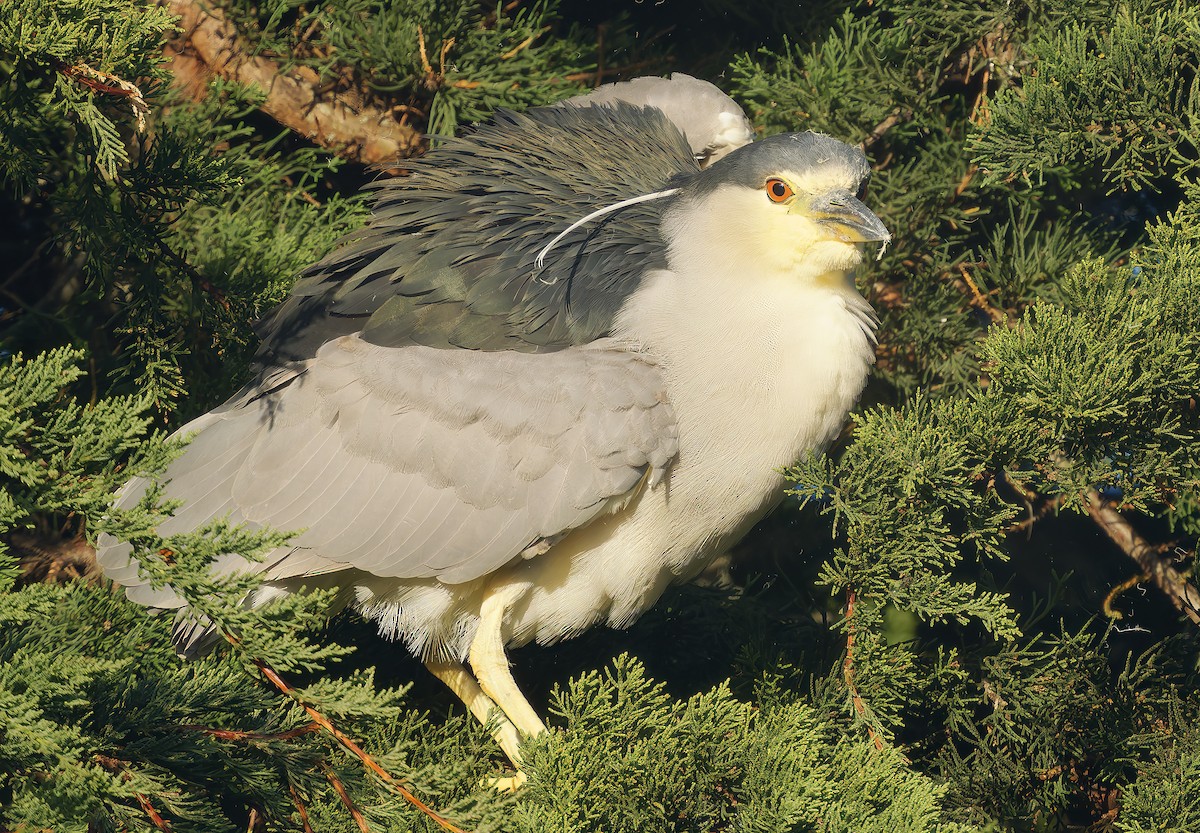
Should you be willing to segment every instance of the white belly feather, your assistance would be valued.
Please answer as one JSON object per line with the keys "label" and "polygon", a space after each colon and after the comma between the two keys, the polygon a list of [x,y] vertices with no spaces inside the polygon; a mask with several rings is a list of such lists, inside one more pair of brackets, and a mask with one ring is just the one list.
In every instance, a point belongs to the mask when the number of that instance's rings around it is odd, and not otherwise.
{"label": "white belly feather", "polygon": [[[660,358],[668,377],[668,393],[679,422],[680,452],[665,481],[641,492],[624,508],[568,536],[546,553],[511,565],[484,579],[455,586],[364,577],[357,604],[387,634],[404,639],[412,649],[464,657],[475,630],[478,606],[485,593],[516,584],[525,591],[505,622],[507,644],[553,643],[601,622],[624,627],[655,603],[667,586],[693,577],[735,542],[780,499],[785,483],[778,471],[806,454],[822,449],[835,437],[863,387],[873,355],[869,308],[844,275],[823,275],[817,280],[797,280],[795,275],[738,278],[681,275],[664,271],[654,274],[627,303],[614,335]],[[763,281],[754,292],[738,293],[739,281]]]}

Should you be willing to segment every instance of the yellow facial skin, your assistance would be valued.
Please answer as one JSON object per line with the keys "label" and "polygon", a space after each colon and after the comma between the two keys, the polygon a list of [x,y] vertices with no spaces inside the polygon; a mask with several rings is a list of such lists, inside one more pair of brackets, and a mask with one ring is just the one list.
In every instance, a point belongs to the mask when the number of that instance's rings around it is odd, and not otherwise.
{"label": "yellow facial skin", "polygon": [[[827,227],[836,238],[847,243],[883,242],[890,240],[890,234],[876,215],[856,196],[846,184],[835,177],[810,177],[795,185],[785,177],[769,178],[763,187],[770,201],[787,205],[789,212],[799,214]],[[782,185],[790,194],[784,201],[778,200]]]}
{"label": "yellow facial skin", "polygon": [[765,280],[772,276],[785,280],[826,282],[825,275],[850,271],[862,262],[861,243],[890,240],[890,236],[878,217],[851,193],[859,185],[846,173],[801,176],[784,170],[754,189],[727,185],[716,189],[699,203],[664,219],[665,238],[672,241],[671,260],[674,264],[719,270],[727,274],[748,273]]}

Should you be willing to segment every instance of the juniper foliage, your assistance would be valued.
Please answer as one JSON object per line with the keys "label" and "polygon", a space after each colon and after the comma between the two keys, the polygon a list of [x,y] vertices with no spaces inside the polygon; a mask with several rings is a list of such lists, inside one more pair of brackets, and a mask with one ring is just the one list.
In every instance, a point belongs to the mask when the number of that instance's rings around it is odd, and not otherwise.
{"label": "juniper foliage", "polygon": [[[583,3],[371,0],[324,4],[230,0],[219,5],[247,47],[324,88],[353,89],[368,106],[442,136],[501,107],[549,103],[602,80],[677,69],[710,75],[737,97],[763,133],[812,128],[864,145],[876,170],[868,199],[894,234],[890,249],[863,270],[860,287],[883,317],[876,377],[839,446],[789,469],[794,495],[738,552],[738,593],[683,587],[626,633],[592,632],[564,646],[520,651],[516,670],[554,731],[527,744],[529,785],[513,796],[485,786],[504,767],[492,740],[412,661],[349,614],[328,620],[329,593],[296,596],[250,612],[240,606],[253,577],[211,578],[205,567],[222,552],[263,553],[291,532],[238,530],[223,523],[164,540],[154,526],[170,510],[153,491],[134,511],[110,511],[110,496],[127,478],[161,469],[180,446],[164,434],[238,388],[255,343],[252,322],[285,295],[297,273],[366,219],[359,187],[380,174],[288,132],[263,111],[264,93],[212,75],[199,96],[171,84],[184,71],[171,13],[156,3],[12,0],[0,5],[0,178],[4,183],[0,308],[0,830],[438,830],[312,716],[319,712],[428,804],[467,830],[886,831],[1200,830],[1200,646],[1195,627],[1144,573],[1147,552],[1193,585],[1200,523],[1200,123],[1200,9],[1182,0],[1081,3],[1070,0],[818,3],[803,8],[709,0],[693,14],[636,3],[612,19]],[[207,658],[183,663],[170,648],[171,615],[150,616],[94,577],[76,556],[102,531],[130,539],[146,574],[175,588],[226,637]],[[1099,513],[1120,510],[1142,562],[1110,543]]]}

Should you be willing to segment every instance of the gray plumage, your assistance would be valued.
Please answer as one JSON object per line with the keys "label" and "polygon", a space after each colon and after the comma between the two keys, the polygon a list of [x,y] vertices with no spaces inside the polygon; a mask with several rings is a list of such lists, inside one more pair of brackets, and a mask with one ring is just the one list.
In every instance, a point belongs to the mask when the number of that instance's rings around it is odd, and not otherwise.
{"label": "gray plumage", "polygon": [[[352,335],[325,344],[299,377],[270,395],[202,417],[181,432],[199,431],[185,454],[167,469],[168,494],[187,500],[158,530],[163,536],[193,530],[215,517],[284,530],[305,529],[290,546],[271,552],[260,566],[231,553],[214,565],[214,573],[260,568],[270,580],[349,569],[400,579],[435,578],[454,585],[488,574],[540,542],[581,526],[626,497],[644,478],[658,479],[677,451],[677,436],[656,363],[648,357],[616,348],[606,339],[539,357],[510,350],[486,353],[415,346],[400,350],[381,348]],[[112,579],[127,586],[130,599],[153,607],[176,608],[184,602],[168,588],[153,589],[139,578],[127,544],[100,549],[101,564]],[[128,500],[136,500],[148,484],[141,480],[127,488]]]}
{"label": "gray plumage", "polygon": [[785,168],[802,177],[822,170],[836,170],[844,173],[847,180],[855,183],[858,189],[864,188],[871,172],[867,158],[859,148],[848,145],[829,136],[812,132],[773,135],[732,152],[722,163],[691,179],[684,187],[691,197],[702,197],[711,194],[723,184],[758,189],[769,178]]}
{"label": "gray plumage", "polygon": [[488,350],[545,351],[588,342],[607,333],[616,310],[646,270],[664,266],[664,245],[657,232],[663,206],[647,203],[614,214],[563,245],[542,271],[534,270],[534,257],[554,232],[596,207],[660,189],[673,179],[699,170],[678,130],[658,111],[616,102],[611,106],[591,108],[540,108],[521,114],[500,110],[494,120],[445,143],[411,164],[412,174],[378,182],[371,223],[332,254],[306,271],[290,297],[264,325],[261,360],[270,363],[307,360],[328,339],[353,332],[382,347],[418,344]]}
{"label": "gray plumage", "polygon": [[[700,166],[678,126],[688,118],[728,124],[707,104],[672,114],[618,100],[498,115],[412,164],[412,175],[379,183],[370,225],[306,273],[293,295],[265,325],[258,378],[224,405],[181,429],[197,437],[166,473],[166,495],[184,502],[160,533],[191,531],[215,517],[303,533],[256,566],[231,552],[213,570],[261,570],[264,582],[246,604],[261,604],[305,586],[341,587],[344,599],[425,660],[483,722],[498,705],[497,741],[519,764],[519,733],[537,734],[545,728],[510,676],[505,647],[564,639],[600,623],[626,627],[654,603],[669,584],[690,580],[738,540],[784,493],[781,468],[823,447],[838,433],[872,363],[874,317],[849,276],[862,259],[860,243],[888,240],[887,230],[860,198],[869,170],[862,152],[816,133],[778,136],[740,147],[707,167]],[[140,604],[180,609],[176,642],[187,653],[203,648],[207,632],[169,587],[155,590],[140,576],[128,546],[102,539],[97,555],[106,573]],[[623,207],[569,232],[536,268],[535,257],[558,233],[600,208],[659,191],[670,196]],[[118,500],[136,502],[148,484],[134,480]]]}
{"label": "gray plumage", "polygon": [[602,85],[589,93],[567,99],[557,106],[586,107],[613,105],[618,102],[653,108],[662,112],[675,126],[686,139],[694,155],[702,165],[717,161],[731,151],[752,141],[754,137],[753,128],[741,108],[728,96],[714,85],[683,73],[673,73],[670,78],[644,77]]}

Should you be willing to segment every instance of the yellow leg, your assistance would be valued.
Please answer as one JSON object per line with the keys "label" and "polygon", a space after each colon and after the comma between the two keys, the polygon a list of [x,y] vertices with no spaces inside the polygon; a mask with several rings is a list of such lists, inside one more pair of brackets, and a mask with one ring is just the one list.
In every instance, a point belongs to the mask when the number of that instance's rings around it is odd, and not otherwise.
{"label": "yellow leg", "polygon": [[483,693],[497,705],[520,732],[530,736],[538,736],[546,731],[545,725],[519,689],[510,672],[508,659],[504,648],[503,621],[508,610],[525,589],[519,586],[508,588],[488,595],[481,606],[479,627],[469,650],[468,661]]}
{"label": "yellow leg", "polygon": [[518,770],[520,766],[519,753],[520,738],[514,725],[485,693],[465,666],[456,662],[426,661],[426,667],[453,691],[466,706],[473,716],[482,724],[486,725],[495,710],[498,720],[493,737],[509,759]]}

